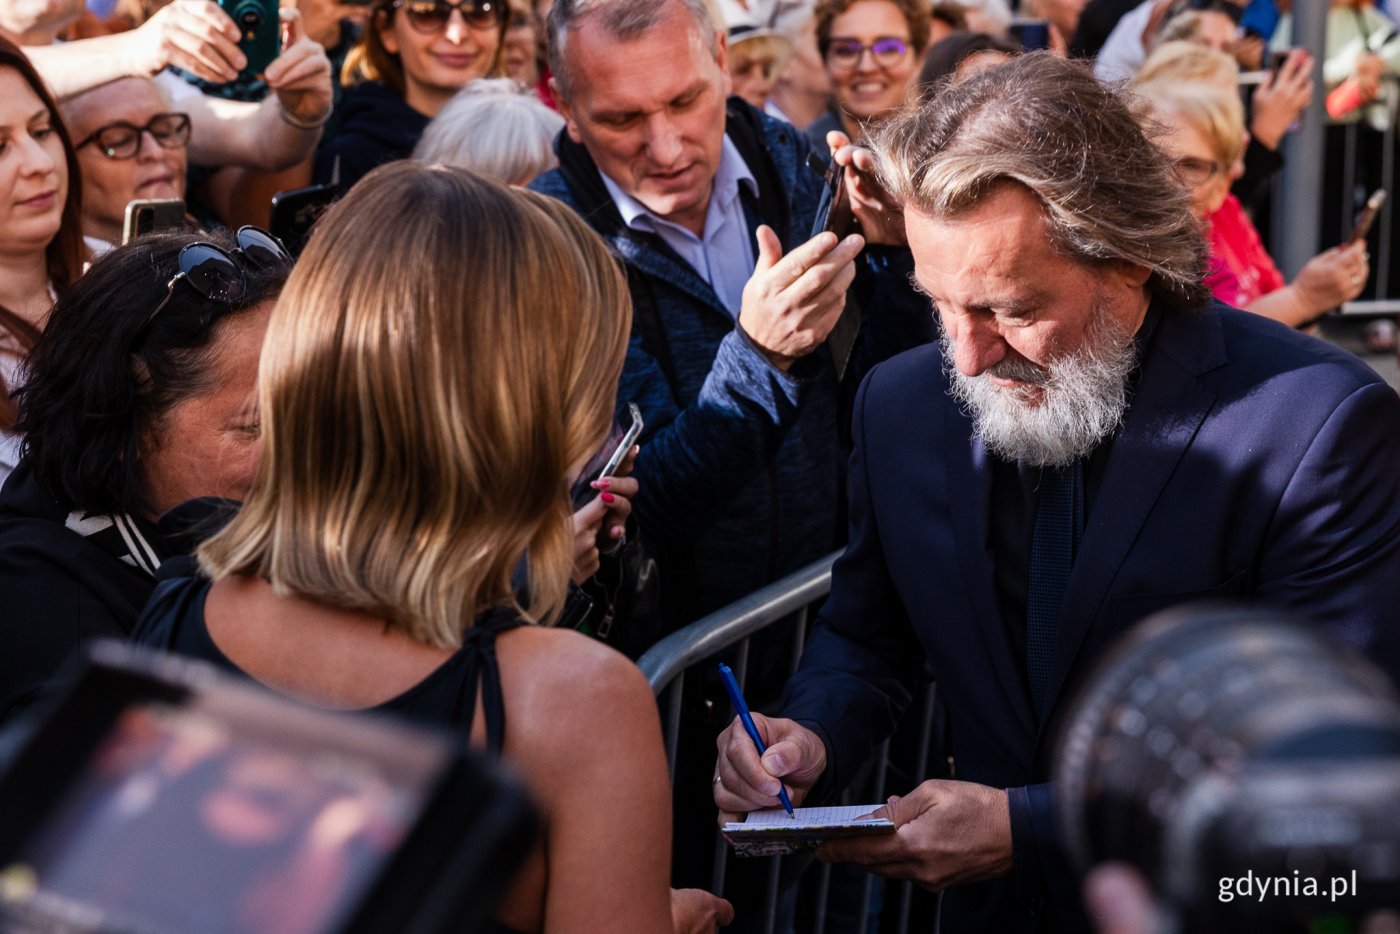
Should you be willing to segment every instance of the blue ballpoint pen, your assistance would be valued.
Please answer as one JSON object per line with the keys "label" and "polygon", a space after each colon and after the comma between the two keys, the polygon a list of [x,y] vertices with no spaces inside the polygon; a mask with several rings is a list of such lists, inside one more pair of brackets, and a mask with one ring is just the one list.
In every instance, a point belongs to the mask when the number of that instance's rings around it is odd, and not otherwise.
{"label": "blue ballpoint pen", "polygon": [[[766,752],[766,748],[754,722],[750,711],[731,669],[725,663],[720,663],[718,667],[721,676],[732,703],[746,731],[754,743],[760,756]],[[781,783],[778,797],[789,816],[795,819],[794,811],[785,787]]]}

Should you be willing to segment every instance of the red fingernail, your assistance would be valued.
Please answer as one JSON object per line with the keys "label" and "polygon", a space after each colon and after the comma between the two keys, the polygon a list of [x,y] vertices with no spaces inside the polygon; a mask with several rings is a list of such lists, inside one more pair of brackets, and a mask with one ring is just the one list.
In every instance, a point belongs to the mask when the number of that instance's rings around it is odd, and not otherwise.
{"label": "red fingernail", "polygon": [[612,504],[616,498],[613,494],[607,493],[602,493],[601,496],[602,501],[608,504]]}
{"label": "red fingernail", "polygon": [[610,486],[610,478],[602,478],[593,482],[592,485],[595,489],[604,490],[608,489]]}

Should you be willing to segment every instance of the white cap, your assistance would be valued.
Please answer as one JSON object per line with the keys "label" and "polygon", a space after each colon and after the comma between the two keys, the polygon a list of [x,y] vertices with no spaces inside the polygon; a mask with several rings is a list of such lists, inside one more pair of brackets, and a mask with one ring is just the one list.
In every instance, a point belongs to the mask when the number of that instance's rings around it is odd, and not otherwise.
{"label": "white cap", "polygon": [[713,0],[719,7],[727,30],[732,31],[736,28],[746,27],[751,30],[766,30],[786,33],[790,36],[800,31],[813,16],[813,0]]}

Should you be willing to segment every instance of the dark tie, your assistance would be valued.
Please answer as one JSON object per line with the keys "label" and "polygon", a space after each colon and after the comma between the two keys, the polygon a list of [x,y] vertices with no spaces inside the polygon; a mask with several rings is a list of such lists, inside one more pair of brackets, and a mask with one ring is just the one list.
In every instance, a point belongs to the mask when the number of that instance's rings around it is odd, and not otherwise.
{"label": "dark tie", "polygon": [[1043,719],[1065,593],[1084,524],[1083,462],[1078,460],[1063,468],[1042,469],[1039,502],[1033,533],[1028,586],[1026,660],[1029,683],[1036,713]]}

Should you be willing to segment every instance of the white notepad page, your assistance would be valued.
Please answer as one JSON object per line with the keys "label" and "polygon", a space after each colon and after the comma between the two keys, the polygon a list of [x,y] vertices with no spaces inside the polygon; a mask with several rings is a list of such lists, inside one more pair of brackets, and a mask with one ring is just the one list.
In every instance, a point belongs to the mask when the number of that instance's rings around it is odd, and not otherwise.
{"label": "white notepad page", "polygon": [[[795,820],[781,808],[762,810],[749,813],[746,821],[726,824],[724,829],[728,831],[750,829],[761,827],[813,828],[848,825],[880,808],[880,804],[850,806],[799,808],[794,809]],[[879,826],[890,825],[889,821],[882,818],[860,822]]]}

